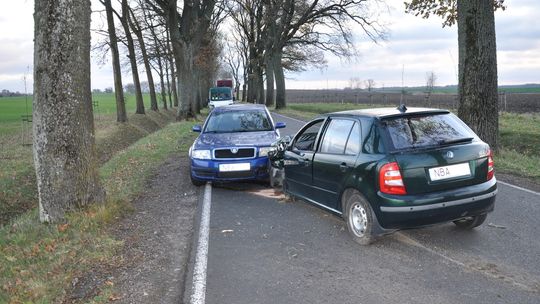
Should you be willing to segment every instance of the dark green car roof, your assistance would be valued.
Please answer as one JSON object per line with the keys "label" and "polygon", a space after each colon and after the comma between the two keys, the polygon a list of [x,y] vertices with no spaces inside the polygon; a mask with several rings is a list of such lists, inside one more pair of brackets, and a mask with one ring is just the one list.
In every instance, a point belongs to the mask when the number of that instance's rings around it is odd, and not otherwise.
{"label": "dark green car roof", "polygon": [[347,116],[351,117],[355,116],[370,117],[381,119],[394,117],[407,116],[422,114],[444,114],[451,113],[447,110],[438,109],[430,108],[425,108],[415,107],[407,108],[406,111],[402,112],[397,108],[392,108],[389,107],[385,108],[376,108],[366,109],[350,110],[323,114],[320,116]]}

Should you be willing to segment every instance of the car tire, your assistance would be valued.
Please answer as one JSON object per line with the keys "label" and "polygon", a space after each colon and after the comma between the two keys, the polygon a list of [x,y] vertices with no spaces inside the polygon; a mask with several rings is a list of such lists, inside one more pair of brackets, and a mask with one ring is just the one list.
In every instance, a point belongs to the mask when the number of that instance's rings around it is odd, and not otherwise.
{"label": "car tire", "polygon": [[204,181],[199,180],[193,177],[193,175],[190,175],[191,182],[193,185],[198,187],[203,185],[207,183]]}
{"label": "car tire", "polygon": [[272,166],[269,166],[269,183],[271,188],[278,188],[283,186],[283,174],[282,170],[276,168]]}
{"label": "car tire", "polygon": [[347,224],[348,230],[354,241],[362,245],[369,245],[374,241],[373,228],[374,224],[373,213],[369,203],[358,191],[354,190],[344,197],[343,205],[344,217]]}
{"label": "car tire", "polygon": [[457,220],[452,222],[456,225],[456,226],[462,229],[472,229],[479,226],[484,222],[487,217],[487,214],[483,214],[481,215],[475,216],[468,218]]}

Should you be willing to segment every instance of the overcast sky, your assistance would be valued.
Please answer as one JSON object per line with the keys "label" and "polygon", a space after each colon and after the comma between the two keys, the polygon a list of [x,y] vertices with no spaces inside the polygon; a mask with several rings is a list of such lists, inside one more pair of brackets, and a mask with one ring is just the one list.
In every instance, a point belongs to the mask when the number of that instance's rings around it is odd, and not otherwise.
{"label": "overcast sky", "polygon": [[[328,68],[287,75],[287,88],[309,89],[340,88],[348,86],[350,78],[367,79],[374,79],[377,87],[386,86],[401,86],[401,75],[404,68],[404,86],[420,86],[425,84],[426,72],[433,71],[437,76],[437,85],[457,84],[457,27],[442,28],[440,19],[436,17],[427,20],[403,13],[403,0],[387,0],[391,5],[390,13],[384,18],[388,21],[389,37],[387,41],[374,44],[358,35],[357,44],[361,56],[345,62],[328,54]],[[496,12],[496,27],[498,54],[498,73],[500,85],[511,84],[540,83],[540,28],[537,15],[540,10],[540,0],[506,0],[507,10]],[[0,79],[0,89],[24,92],[24,75],[28,74],[28,91],[32,91],[33,39],[33,0],[0,0]],[[110,63],[100,66],[93,55],[92,72],[92,88],[112,87],[113,78]],[[101,9],[98,1],[93,0],[93,10]],[[123,83],[130,83],[131,77],[128,73]],[[93,22],[101,22],[97,18],[93,18]]]}

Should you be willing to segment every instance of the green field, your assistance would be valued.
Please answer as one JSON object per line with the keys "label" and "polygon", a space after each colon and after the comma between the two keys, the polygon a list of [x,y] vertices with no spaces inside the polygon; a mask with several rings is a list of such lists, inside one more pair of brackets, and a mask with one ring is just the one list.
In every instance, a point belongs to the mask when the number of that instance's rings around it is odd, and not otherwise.
{"label": "green field", "polygon": [[[20,96],[18,97],[0,97],[0,142],[2,142],[2,137],[19,133],[24,126],[21,120],[21,115],[32,115],[32,96]],[[92,95],[92,100],[96,102],[97,106],[94,107],[94,116],[99,119],[102,116],[112,115],[116,113],[116,106],[114,93],[97,93]],[[134,113],[136,108],[135,100],[135,96],[131,94],[125,94],[126,104],[126,109],[128,113]],[[149,94],[143,94],[146,112],[150,110],[150,99]],[[162,107],[162,103],[158,95],[158,105],[161,110]]]}

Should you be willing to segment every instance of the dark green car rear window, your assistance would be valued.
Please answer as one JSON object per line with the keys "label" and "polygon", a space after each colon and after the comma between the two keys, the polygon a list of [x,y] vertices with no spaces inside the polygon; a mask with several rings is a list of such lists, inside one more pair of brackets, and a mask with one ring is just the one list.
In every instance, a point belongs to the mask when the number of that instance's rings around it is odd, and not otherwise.
{"label": "dark green car rear window", "polygon": [[413,116],[407,116],[382,120],[382,126],[387,132],[391,142],[395,150],[427,147],[441,145],[447,143],[463,141],[470,141],[477,136],[458,118],[452,114],[435,114],[437,115]]}

